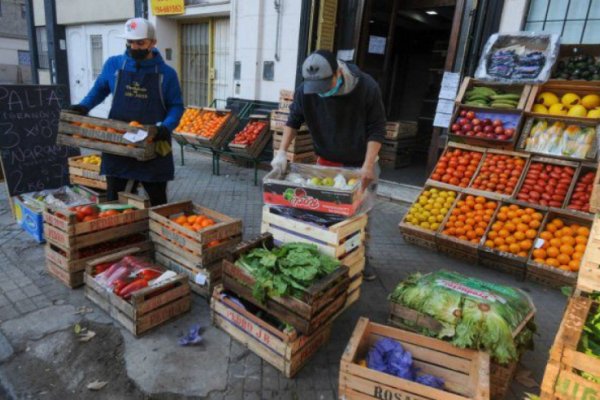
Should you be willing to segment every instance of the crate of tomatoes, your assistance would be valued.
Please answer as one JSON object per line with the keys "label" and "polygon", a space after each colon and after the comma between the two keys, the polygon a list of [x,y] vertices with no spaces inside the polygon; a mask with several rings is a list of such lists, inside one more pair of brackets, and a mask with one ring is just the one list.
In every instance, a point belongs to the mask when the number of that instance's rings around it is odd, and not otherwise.
{"label": "crate of tomatoes", "polygon": [[250,115],[249,120],[245,127],[235,135],[234,139],[229,144],[230,151],[256,158],[260,155],[270,139],[268,115]]}
{"label": "crate of tomatoes", "polygon": [[173,137],[181,144],[188,144],[198,146],[216,148],[220,148],[237,126],[238,120],[236,116],[229,110],[223,110],[212,108],[208,108],[188,107],[185,111],[178,126],[173,133]]}

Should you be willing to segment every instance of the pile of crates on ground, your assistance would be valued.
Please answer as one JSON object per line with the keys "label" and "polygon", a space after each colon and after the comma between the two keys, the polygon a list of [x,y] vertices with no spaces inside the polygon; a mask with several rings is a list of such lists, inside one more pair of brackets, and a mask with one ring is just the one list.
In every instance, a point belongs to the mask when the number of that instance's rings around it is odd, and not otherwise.
{"label": "pile of crates on ground", "polygon": [[411,156],[415,149],[417,133],[417,123],[412,121],[403,121],[391,122],[386,123],[386,131],[385,140],[382,145],[379,155],[379,162],[382,167],[391,169],[395,169],[407,166],[411,163]]}

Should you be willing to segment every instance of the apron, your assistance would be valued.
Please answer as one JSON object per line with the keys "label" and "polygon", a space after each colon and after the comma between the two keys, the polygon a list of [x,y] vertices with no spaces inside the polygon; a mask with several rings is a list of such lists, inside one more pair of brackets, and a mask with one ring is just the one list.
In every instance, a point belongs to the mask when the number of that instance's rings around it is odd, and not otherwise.
{"label": "apron", "polygon": [[[162,78],[157,65],[154,72],[132,72],[124,70],[125,62],[122,67],[117,73],[111,109],[108,118],[126,122],[137,121],[145,125],[153,125],[164,120],[167,112],[163,99],[161,85]],[[174,179],[174,165],[172,153],[164,157],[160,156],[148,161],[139,161],[135,159],[106,153],[102,153],[101,174],[126,179],[131,179],[142,182],[165,182]]]}

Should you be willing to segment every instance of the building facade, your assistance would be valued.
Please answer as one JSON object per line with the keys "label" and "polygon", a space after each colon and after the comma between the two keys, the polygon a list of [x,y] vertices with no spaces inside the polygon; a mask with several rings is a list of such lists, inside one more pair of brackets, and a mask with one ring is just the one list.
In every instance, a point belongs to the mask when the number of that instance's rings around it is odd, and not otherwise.
{"label": "building facade", "polygon": [[29,83],[31,79],[30,60],[27,27],[26,9],[24,0],[0,0],[0,83]]}

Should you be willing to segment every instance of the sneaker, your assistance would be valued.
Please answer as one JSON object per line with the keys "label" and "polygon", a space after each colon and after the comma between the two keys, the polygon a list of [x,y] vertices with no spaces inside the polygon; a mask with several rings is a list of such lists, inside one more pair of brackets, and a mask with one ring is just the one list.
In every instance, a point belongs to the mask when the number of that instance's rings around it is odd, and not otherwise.
{"label": "sneaker", "polygon": [[367,282],[369,282],[375,280],[377,276],[371,267],[367,266],[365,266],[365,268],[363,272],[363,280]]}

